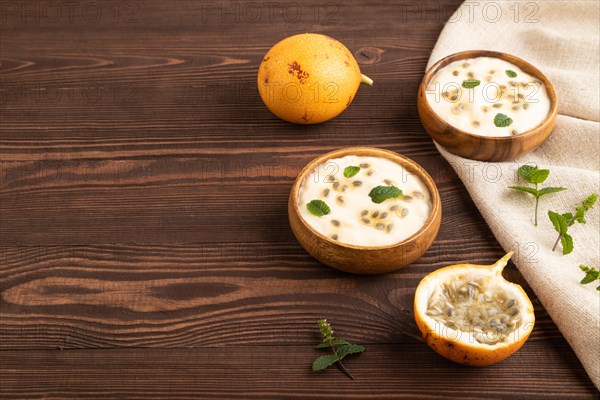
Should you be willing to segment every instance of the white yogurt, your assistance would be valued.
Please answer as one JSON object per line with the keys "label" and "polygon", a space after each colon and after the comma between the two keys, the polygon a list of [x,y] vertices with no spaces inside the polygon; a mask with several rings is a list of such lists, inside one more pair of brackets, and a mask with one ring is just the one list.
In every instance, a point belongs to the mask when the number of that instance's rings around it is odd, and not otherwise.
{"label": "white yogurt", "polygon": [[[538,79],[524,72],[517,66],[501,59],[490,57],[478,57],[453,62],[441,69],[433,78],[427,87],[426,96],[429,104],[438,116],[453,126],[469,133],[484,136],[511,136],[530,130],[540,125],[550,112],[550,100],[545,85]],[[499,119],[505,116],[512,120],[508,126],[498,126],[495,122],[497,114],[502,114]],[[472,88],[463,88],[463,83],[468,80],[478,80],[480,84]]]}
{"label": "white yogurt", "polygon": [[[351,155],[330,160],[320,165],[308,175],[299,190],[299,207],[302,216],[307,223],[323,235],[347,244],[363,246],[383,246],[390,245],[403,241],[421,229],[431,214],[432,208],[431,196],[427,188],[420,178],[413,174],[397,163],[381,157],[367,157]],[[402,196],[385,200],[379,204],[375,203],[369,195],[372,189],[378,186],[395,186],[402,191]],[[323,200],[331,210],[327,215],[315,216],[308,209],[307,204],[313,200]],[[344,169],[350,166],[360,167],[359,173],[349,178],[344,177]]]}

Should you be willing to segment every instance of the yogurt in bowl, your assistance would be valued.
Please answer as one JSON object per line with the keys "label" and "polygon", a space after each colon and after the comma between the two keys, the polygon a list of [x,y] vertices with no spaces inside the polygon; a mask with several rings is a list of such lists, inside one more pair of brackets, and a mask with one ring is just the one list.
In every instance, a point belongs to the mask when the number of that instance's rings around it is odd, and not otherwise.
{"label": "yogurt in bowl", "polygon": [[360,246],[386,246],[403,241],[421,229],[430,216],[432,208],[431,197],[429,191],[421,179],[396,162],[382,157],[348,155],[343,157],[331,159],[317,166],[306,178],[300,188],[298,195],[298,204],[302,216],[308,224],[321,234],[339,242]]}
{"label": "yogurt in bowl", "polygon": [[540,125],[548,116],[551,110],[551,101],[546,87],[541,80],[525,72],[519,66],[499,58],[483,56],[454,61],[440,69],[428,83],[426,93],[428,103],[435,113],[452,126],[472,134],[486,136],[511,136],[526,132]]}
{"label": "yogurt in bowl", "polygon": [[376,274],[395,271],[412,263],[422,256],[432,244],[440,228],[442,208],[438,190],[431,176],[415,161],[388,150],[366,147],[353,147],[336,150],[316,157],[301,170],[292,187],[288,202],[288,213],[291,229],[298,241],[307,252],[324,264],[343,271],[360,274]]}
{"label": "yogurt in bowl", "polygon": [[543,73],[532,64],[510,54],[486,50],[468,50],[450,55],[436,62],[425,73],[418,90],[417,107],[421,122],[426,131],[436,143],[451,153],[469,159],[484,161],[507,161],[523,157],[539,147],[550,135],[556,123],[558,112],[558,100],[553,85]]}

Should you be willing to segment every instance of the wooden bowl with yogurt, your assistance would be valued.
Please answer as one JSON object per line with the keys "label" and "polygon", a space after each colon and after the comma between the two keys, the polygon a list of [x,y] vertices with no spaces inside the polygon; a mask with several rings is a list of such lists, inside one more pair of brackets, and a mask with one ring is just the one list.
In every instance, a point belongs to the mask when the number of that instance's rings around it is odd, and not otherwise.
{"label": "wooden bowl with yogurt", "polygon": [[426,252],[433,242],[439,230],[441,221],[441,203],[437,188],[432,178],[420,165],[408,158],[391,151],[367,147],[353,147],[333,151],[315,158],[302,169],[293,186],[289,197],[288,212],[291,228],[297,239],[307,252],[324,264],[342,271],[359,274],[379,274],[397,270],[414,262]]}
{"label": "wooden bowl with yogurt", "polygon": [[553,86],[543,73],[526,61],[505,53],[482,50],[474,50],[455,53],[440,60],[427,71],[420,84],[417,104],[421,121],[425,129],[435,141],[450,152],[466,158],[484,161],[501,161],[512,160],[525,155],[536,149],[548,138],[554,127],[557,116],[557,97]]}

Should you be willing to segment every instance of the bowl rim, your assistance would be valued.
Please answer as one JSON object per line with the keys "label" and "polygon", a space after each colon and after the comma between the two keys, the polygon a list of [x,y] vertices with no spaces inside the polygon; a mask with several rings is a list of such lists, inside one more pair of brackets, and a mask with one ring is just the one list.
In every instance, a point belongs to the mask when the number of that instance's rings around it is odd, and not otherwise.
{"label": "bowl rim", "polygon": [[[365,146],[355,146],[337,149],[323,154],[316,157],[307,163],[298,174],[293,184],[290,194],[290,200],[293,209],[301,223],[315,236],[333,245],[354,250],[369,251],[376,251],[395,248],[414,241],[431,229],[442,209],[441,200],[437,186],[432,178],[422,166],[415,161],[405,156],[390,150],[380,148]],[[401,241],[383,246],[366,246],[350,244],[334,240],[326,236],[315,229],[304,219],[300,210],[298,198],[299,191],[308,174],[313,171],[316,167],[331,159],[351,155],[363,156],[363,154],[356,153],[376,153],[364,156],[381,157],[396,162],[418,176],[429,190],[432,204],[432,208],[428,218],[420,229],[412,235]],[[441,220],[441,214],[439,218]]]}
{"label": "bowl rim", "polygon": [[551,82],[539,69],[529,62],[511,54],[497,51],[478,49],[472,49],[454,53],[444,57],[432,65],[425,73],[419,86],[419,93],[425,93],[427,86],[431,80],[437,73],[441,69],[452,62],[471,58],[482,57],[492,57],[501,59],[513,63],[523,70],[523,66],[531,72],[526,72],[538,79],[545,85],[551,105],[550,110],[542,122],[530,129],[516,135],[506,136],[490,136],[474,134],[463,130],[452,125],[434,111],[426,97],[422,103],[428,113],[433,114],[439,120],[451,126],[455,134],[457,133],[482,140],[488,140],[498,142],[503,142],[521,139],[538,135],[547,126],[552,123],[558,112],[558,100],[555,89]]}

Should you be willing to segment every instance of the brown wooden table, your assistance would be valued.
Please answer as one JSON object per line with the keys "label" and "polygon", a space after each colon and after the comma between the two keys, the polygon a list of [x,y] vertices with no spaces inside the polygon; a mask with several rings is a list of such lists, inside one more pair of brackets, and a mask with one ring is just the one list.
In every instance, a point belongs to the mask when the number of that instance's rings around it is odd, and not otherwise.
{"label": "brown wooden table", "polygon": [[[0,394],[2,399],[44,398],[48,399],[330,398],[598,398],[598,394],[568,344],[535,297],[537,323],[532,336],[520,352],[499,365],[480,369],[455,365],[439,357],[423,343],[412,318],[413,291],[421,278],[432,270],[456,262],[489,263],[504,254],[450,166],[440,156],[419,122],[415,104],[416,88],[438,34],[460,0],[420,2],[288,2],[112,1],[64,2],[5,0],[1,1],[1,267]],[[326,151],[352,145],[378,146],[402,153],[421,163],[438,183],[444,207],[443,227],[435,244],[419,262],[395,274],[369,277],[352,276],[326,268],[307,255],[294,239],[287,221],[286,201],[293,179],[305,162]],[[339,39],[355,53],[363,71],[376,81],[374,88],[362,87],[350,108],[338,119],[316,126],[294,126],[276,119],[263,105],[257,93],[255,79],[259,60],[272,44],[287,35],[308,31],[323,32]],[[346,363],[358,379],[351,381],[334,368],[320,375],[309,371],[319,337],[316,320],[326,316],[341,336],[366,346],[366,352]],[[505,275],[523,285],[521,274],[511,265]]]}

